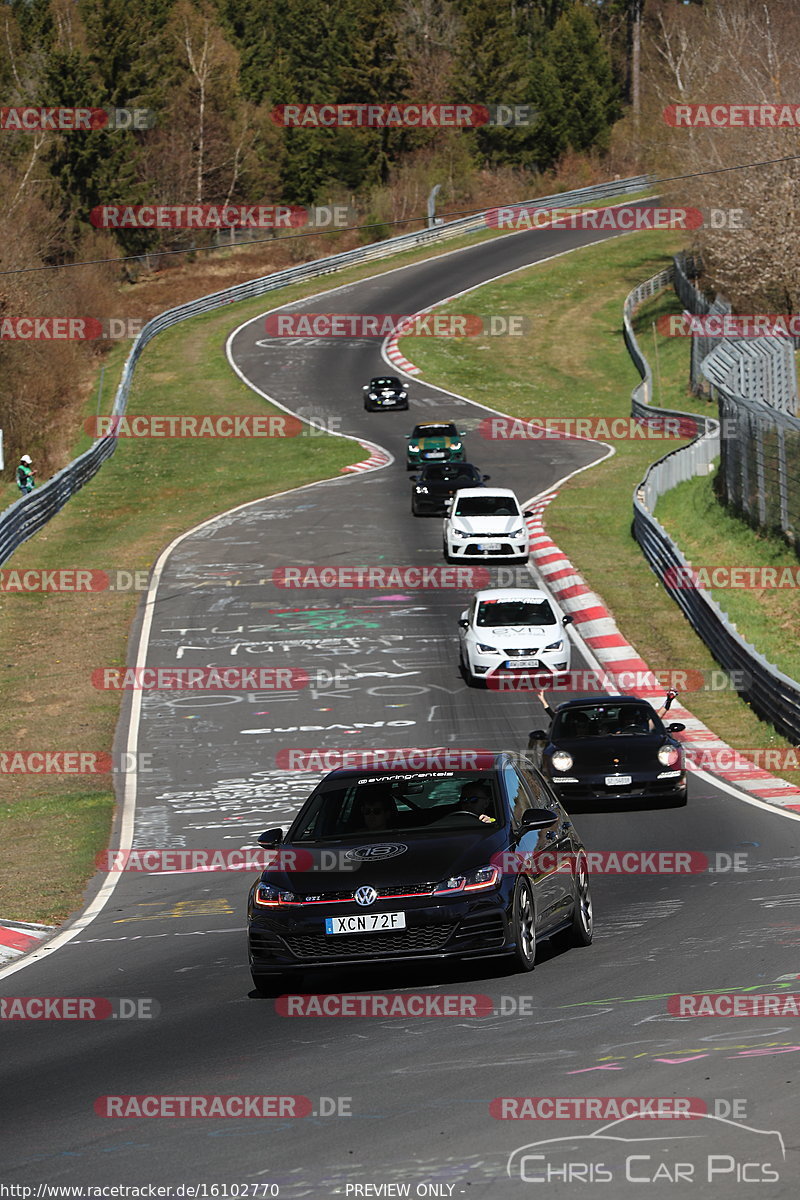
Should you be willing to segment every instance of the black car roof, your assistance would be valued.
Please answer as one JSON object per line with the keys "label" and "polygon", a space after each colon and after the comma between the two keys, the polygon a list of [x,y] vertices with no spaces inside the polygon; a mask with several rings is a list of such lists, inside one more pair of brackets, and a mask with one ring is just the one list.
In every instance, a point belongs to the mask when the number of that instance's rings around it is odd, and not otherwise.
{"label": "black car roof", "polygon": [[[323,777],[320,783],[339,781],[344,782],[357,778],[384,776],[388,778],[417,775],[426,777],[437,770],[454,771],[470,770],[485,771],[497,769],[508,761],[508,752],[475,751],[465,753],[474,753],[477,760],[473,766],[466,763],[462,766],[451,767],[446,765],[448,751],[437,748],[430,751],[431,755],[442,755],[444,765],[440,768],[433,766],[426,768],[395,768],[376,765],[367,765],[359,767],[336,768]],[[423,754],[428,752],[421,747],[416,753]],[[450,753],[457,755],[458,751],[454,749]]]}
{"label": "black car roof", "polygon": [[446,471],[456,475],[463,475],[471,472],[480,475],[479,469],[472,464],[461,461],[452,461],[450,462],[424,463],[421,467],[422,472],[429,472]]}
{"label": "black car roof", "polygon": [[617,696],[604,694],[587,696],[562,702],[557,708],[558,713],[577,707],[583,707],[594,704],[598,706],[643,705],[652,706],[648,700],[632,695],[621,695]]}

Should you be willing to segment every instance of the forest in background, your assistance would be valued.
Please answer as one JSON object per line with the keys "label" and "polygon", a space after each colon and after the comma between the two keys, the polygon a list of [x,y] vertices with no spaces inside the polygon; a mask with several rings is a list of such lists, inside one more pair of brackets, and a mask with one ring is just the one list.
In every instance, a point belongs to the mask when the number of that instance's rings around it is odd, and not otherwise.
{"label": "forest in background", "polygon": [[[149,129],[60,132],[0,131],[0,190],[5,226],[0,248],[0,320],[7,316],[147,317],[164,308],[247,277],[422,225],[428,192],[439,183],[439,215],[507,203],[645,169],[664,176],[790,155],[798,134],[787,130],[676,130],[663,123],[662,110],[668,103],[788,101],[800,64],[800,41],[792,0],[499,0],[337,0],[143,0],[134,8],[117,0],[6,0],[0,19],[0,105],[143,109],[154,114]],[[764,311],[792,311],[798,297],[796,237],[781,219],[793,204],[795,163],[682,181],[671,192],[679,204],[746,206],[750,224],[739,236],[700,230],[697,239],[714,281],[736,301],[771,304]],[[24,449],[36,455],[42,479],[65,462],[94,364],[109,342],[0,341],[0,424],[5,432],[7,465]],[[198,204],[346,205],[362,229],[290,239],[255,233],[263,242],[252,250],[205,252],[214,235],[207,231],[94,228],[88,216],[97,205]],[[530,104],[537,118],[520,128],[430,129],[285,129],[270,116],[278,104],[405,102]]]}

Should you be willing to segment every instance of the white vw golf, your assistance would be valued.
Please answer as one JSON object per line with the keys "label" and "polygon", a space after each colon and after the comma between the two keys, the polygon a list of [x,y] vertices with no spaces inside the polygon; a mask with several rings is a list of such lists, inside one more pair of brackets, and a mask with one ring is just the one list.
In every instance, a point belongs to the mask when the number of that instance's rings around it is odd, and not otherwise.
{"label": "white vw golf", "polygon": [[522,511],[514,491],[498,488],[467,488],[457,491],[451,502],[443,527],[443,550],[446,561],[500,558],[527,561],[529,552],[529,537],[525,519],[531,513]]}
{"label": "white vw golf", "polygon": [[572,617],[561,612],[541,590],[516,588],[483,590],[475,594],[468,610],[464,611],[459,619],[460,655],[462,666],[470,683],[496,675],[507,676],[515,673],[537,671],[555,673],[570,670],[571,646],[564,627],[572,622]]}

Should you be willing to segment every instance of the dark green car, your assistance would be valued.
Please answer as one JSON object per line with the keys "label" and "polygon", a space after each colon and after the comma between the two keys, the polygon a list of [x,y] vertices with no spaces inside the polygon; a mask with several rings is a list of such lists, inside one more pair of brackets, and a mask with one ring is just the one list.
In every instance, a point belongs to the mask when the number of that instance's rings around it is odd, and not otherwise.
{"label": "dark green car", "polygon": [[411,434],[407,436],[407,470],[414,469],[425,463],[460,462],[467,460],[462,434],[454,423],[438,422],[416,424]]}

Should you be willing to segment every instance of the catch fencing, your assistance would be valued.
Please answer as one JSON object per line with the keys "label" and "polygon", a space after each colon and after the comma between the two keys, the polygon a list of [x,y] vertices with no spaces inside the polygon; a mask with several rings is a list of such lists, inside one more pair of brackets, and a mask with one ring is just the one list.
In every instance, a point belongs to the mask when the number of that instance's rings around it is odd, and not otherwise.
{"label": "catch fencing", "polygon": [[[717,402],[723,432],[717,487],[721,501],[757,528],[780,534],[797,549],[800,524],[800,421],[796,416],[798,397],[794,341],[790,338],[721,339],[692,337],[692,383],[696,390],[707,390]],[[689,277],[697,272],[697,264],[681,254],[675,260],[675,288],[686,310],[698,315],[731,312],[730,305],[718,298],[711,304],[694,285]]]}
{"label": "catch fencing", "polygon": [[[113,417],[124,414],[139,357],[146,346],[158,334],[180,322],[224,306],[261,295],[309,279],[325,276],[355,265],[391,256],[401,251],[439,242],[486,228],[487,209],[479,213],[302,264],[203,297],[160,314],[145,325],[134,343],[124,367],[112,410]],[[117,448],[117,437],[110,434],[100,439],[43,485],[14,503],[0,515],[0,564],[6,561],[18,546],[38,532],[99,469]],[[506,206],[510,209],[525,207],[535,209],[587,204],[644,190],[650,185],[649,176],[640,175]]]}
{"label": "catch fencing", "polygon": [[[669,453],[651,466],[633,494],[633,532],[643,554],[664,587],[722,667],[729,673],[738,691],[760,717],[773,725],[783,735],[796,743],[800,737],[800,683],[783,674],[739,634],[723,610],[704,588],[672,587],[669,581],[690,579],[689,562],[654,515],[657,499],[676,485],[698,475],[708,474],[729,437],[720,438],[720,422],[706,417],[651,408],[652,378],[648,363],[641,352],[632,329],[632,317],[639,304],[672,282],[687,308],[688,293],[683,292],[683,265],[677,263],[630,292],[624,304],[624,332],[626,344],[643,381],[632,391],[632,412],[635,417],[652,421],[679,414],[698,423],[698,435],[692,443]],[[727,409],[720,403],[720,421],[738,417],[739,408]],[[745,426],[738,426],[736,443]]]}

